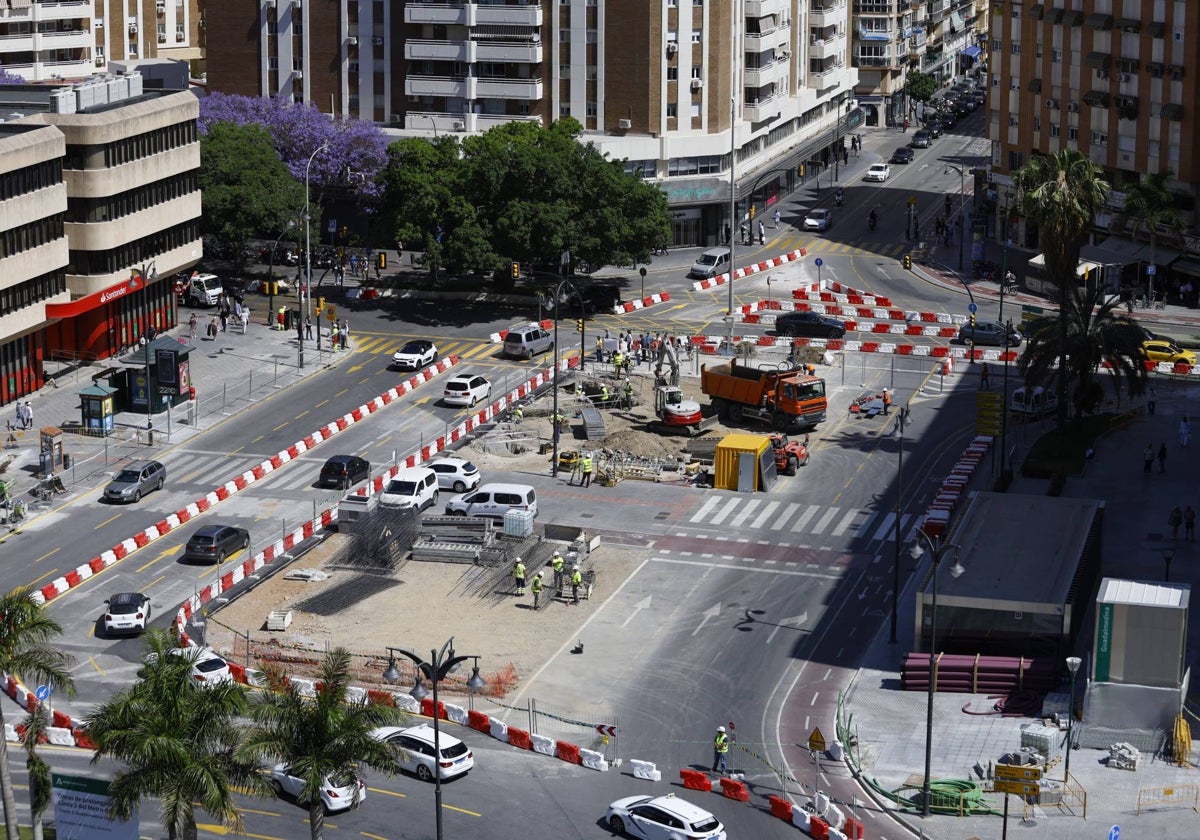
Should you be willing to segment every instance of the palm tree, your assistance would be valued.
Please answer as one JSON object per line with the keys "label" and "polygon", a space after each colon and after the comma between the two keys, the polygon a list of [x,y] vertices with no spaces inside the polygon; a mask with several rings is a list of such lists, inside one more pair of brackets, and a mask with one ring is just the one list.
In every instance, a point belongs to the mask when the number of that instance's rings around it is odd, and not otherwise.
{"label": "palm tree", "polygon": [[130,819],[142,798],[157,798],[169,839],[193,840],[197,835],[195,805],[233,830],[241,829],[241,813],[233,797],[237,787],[262,795],[268,791],[256,765],[234,755],[242,733],[236,719],[246,711],[248,704],[244,687],[231,681],[197,686],[191,670],[199,651],[174,654],[171,636],[164,631],[150,631],[145,638],[148,651],[138,680],[98,708],[87,720],[84,728],[96,747],[93,764],[103,757],[112,757],[126,766],[115,775],[110,788],[110,815],[117,819]]}
{"label": "palm tree", "polygon": [[320,792],[329,777],[348,777],[356,790],[361,781],[361,766],[368,766],[392,776],[401,770],[391,746],[371,736],[371,729],[400,721],[404,715],[398,708],[367,700],[356,701],[349,698],[351,657],[345,648],[337,648],[327,653],[320,670],[316,698],[308,698],[276,667],[265,667],[268,683],[274,690],[263,692],[255,698],[250,714],[254,722],[240,750],[246,760],[262,764],[277,762],[288,766],[291,775],[304,781],[300,799],[308,804],[311,837],[316,840],[323,838],[324,812]]}
{"label": "palm tree", "polygon": [[[1059,289],[1059,338],[1060,366],[1067,371],[1068,323],[1067,291],[1077,287],[1077,268],[1080,251],[1109,190],[1109,184],[1101,178],[1100,168],[1077,150],[1063,150],[1053,154],[1035,157],[1016,173],[1020,211],[1037,226],[1048,277]],[[1058,428],[1063,429],[1067,421],[1066,375],[1058,377]]]}
{"label": "palm tree", "polygon": [[[48,615],[29,587],[20,587],[0,598],[0,671],[40,683],[54,683],[57,690],[69,696],[74,695],[74,685],[70,670],[74,660],[50,641],[62,633],[62,627]],[[2,795],[7,839],[18,840],[18,821],[6,741],[0,737],[0,791]],[[0,707],[0,728],[4,724],[2,707]]]}
{"label": "palm tree", "polygon": [[[1102,362],[1109,362],[1119,388],[1123,386],[1134,396],[1144,393],[1147,375],[1141,350],[1144,332],[1135,320],[1115,314],[1118,303],[1102,288],[1095,286],[1085,289],[1074,286],[1066,291],[1061,309],[1066,315],[1066,342],[1062,344],[1058,316],[1045,316],[1028,323],[1025,332],[1028,342],[1018,361],[1018,369],[1030,385],[1042,385],[1055,379],[1064,385],[1068,378],[1073,382],[1072,396],[1076,419],[1095,410],[1103,398],[1103,390],[1095,378]],[[1065,357],[1065,366],[1058,366]]]}
{"label": "palm tree", "polygon": [[[1157,241],[1160,229],[1177,235],[1184,229],[1184,221],[1166,184],[1173,173],[1169,171],[1143,176],[1139,182],[1127,189],[1124,205],[1115,217],[1113,226],[1119,233],[1129,228],[1136,239],[1144,229],[1148,236],[1151,250],[1150,263],[1156,265]],[[1153,275],[1150,279],[1150,294],[1153,290]]]}
{"label": "palm tree", "polygon": [[39,704],[27,716],[24,722],[23,746],[26,753],[26,767],[28,772],[33,840],[43,840],[43,816],[51,801],[52,781],[50,767],[37,751],[37,745],[46,735],[46,731],[51,723],[45,705]]}

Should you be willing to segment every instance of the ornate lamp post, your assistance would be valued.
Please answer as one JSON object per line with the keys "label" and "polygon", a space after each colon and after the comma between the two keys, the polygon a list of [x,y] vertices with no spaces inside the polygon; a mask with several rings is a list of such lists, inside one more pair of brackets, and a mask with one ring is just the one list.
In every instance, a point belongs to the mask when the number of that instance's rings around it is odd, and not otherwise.
{"label": "ornate lamp post", "polygon": [[1082,660],[1078,657],[1072,656],[1066,658],[1066,664],[1071,675],[1070,703],[1068,713],[1068,728],[1065,760],[1064,765],[1064,783],[1069,782],[1069,767],[1072,744],[1073,721],[1075,714],[1075,697],[1076,675]]}

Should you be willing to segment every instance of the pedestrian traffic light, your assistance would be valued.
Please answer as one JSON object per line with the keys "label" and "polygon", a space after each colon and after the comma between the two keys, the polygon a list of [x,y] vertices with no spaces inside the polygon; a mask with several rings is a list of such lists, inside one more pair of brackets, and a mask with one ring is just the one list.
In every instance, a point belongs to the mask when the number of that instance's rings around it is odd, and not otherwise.
{"label": "pedestrian traffic light", "polygon": [[912,269],[912,258],[910,254],[905,254],[903,257],[903,265],[906,271]]}
{"label": "pedestrian traffic light", "polygon": [[313,314],[319,316],[322,312],[325,306],[325,301],[324,297],[317,297],[314,304],[313,309]]}
{"label": "pedestrian traffic light", "polygon": [[520,262],[511,262],[511,276],[514,281],[520,278]]}
{"label": "pedestrian traffic light", "polygon": [[376,267],[379,269],[386,269],[387,265],[387,253],[382,251],[377,254],[377,262]]}

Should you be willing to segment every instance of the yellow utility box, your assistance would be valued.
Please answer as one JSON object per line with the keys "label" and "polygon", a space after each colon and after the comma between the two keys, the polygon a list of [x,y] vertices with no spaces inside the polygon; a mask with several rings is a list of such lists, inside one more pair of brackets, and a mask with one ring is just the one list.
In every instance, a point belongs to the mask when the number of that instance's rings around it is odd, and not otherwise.
{"label": "yellow utility box", "polygon": [[[764,489],[759,465],[763,462],[763,453],[771,448],[770,439],[765,435],[741,433],[731,433],[721,440],[716,447],[714,461],[714,489],[754,491]],[[748,483],[748,486],[738,486],[742,483]]]}

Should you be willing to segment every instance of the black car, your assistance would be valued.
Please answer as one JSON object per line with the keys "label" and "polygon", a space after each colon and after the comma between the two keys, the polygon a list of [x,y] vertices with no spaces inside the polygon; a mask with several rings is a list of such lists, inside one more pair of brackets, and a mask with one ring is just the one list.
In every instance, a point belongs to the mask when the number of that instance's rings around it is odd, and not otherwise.
{"label": "black car", "polygon": [[930,136],[930,137],[935,139],[942,136],[942,124],[940,118],[927,121],[925,130]]}
{"label": "black car", "polygon": [[186,544],[183,560],[209,562],[220,564],[230,555],[249,547],[250,538],[247,530],[239,527],[215,524],[202,527],[193,534]]}
{"label": "black car", "polygon": [[957,116],[952,113],[944,113],[939,120],[942,131],[945,132],[955,128],[957,124]]}
{"label": "black car", "polygon": [[846,329],[845,323],[837,319],[809,311],[796,311],[783,314],[776,318],[775,326],[777,335],[825,338],[841,338],[845,335]]}
{"label": "black car", "polygon": [[914,158],[914,152],[910,147],[906,146],[896,148],[891,158],[891,163],[906,164],[911,163]]}
{"label": "black car", "polygon": [[930,131],[923,129],[915,132],[910,145],[915,148],[929,148],[932,144],[933,136]]}
{"label": "black car", "polygon": [[370,475],[370,463],[359,456],[338,455],[330,458],[322,467],[318,481],[319,486],[336,488],[345,490],[357,483],[368,479]]}

